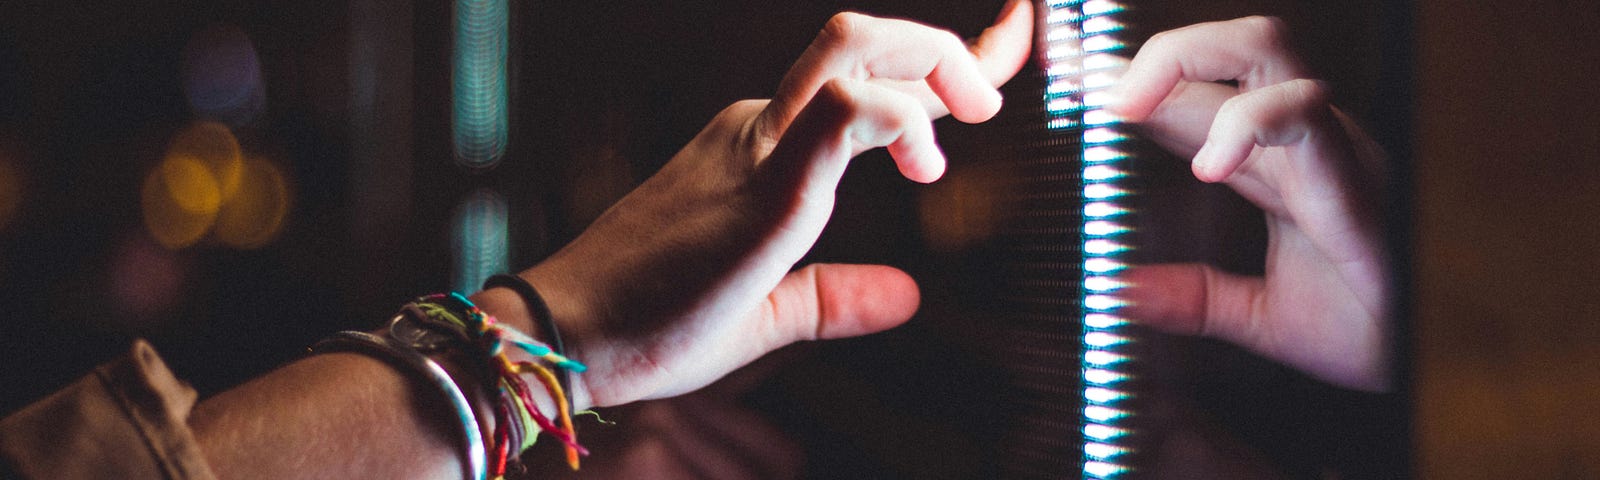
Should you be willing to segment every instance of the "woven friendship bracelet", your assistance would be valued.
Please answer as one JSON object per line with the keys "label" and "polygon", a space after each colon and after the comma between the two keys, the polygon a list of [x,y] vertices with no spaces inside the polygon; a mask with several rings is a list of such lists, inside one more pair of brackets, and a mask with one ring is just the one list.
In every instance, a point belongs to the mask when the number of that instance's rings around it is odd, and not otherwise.
{"label": "woven friendship bracelet", "polygon": [[[486,290],[501,287],[510,289],[522,298],[528,310],[545,335],[549,348],[557,355],[565,357],[566,353],[560,333],[548,306],[535,288],[519,275],[498,274],[488,278],[482,288]],[[573,404],[570,374],[572,368],[564,366],[558,373],[558,380],[565,394],[568,406]]]}

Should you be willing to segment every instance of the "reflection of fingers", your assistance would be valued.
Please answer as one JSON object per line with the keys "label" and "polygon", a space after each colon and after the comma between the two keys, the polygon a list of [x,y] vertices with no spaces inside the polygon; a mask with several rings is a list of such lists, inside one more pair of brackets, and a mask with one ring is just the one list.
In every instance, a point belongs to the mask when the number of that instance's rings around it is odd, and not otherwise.
{"label": "reflection of fingers", "polygon": [[768,111],[762,115],[769,133],[782,132],[823,85],[834,79],[870,80],[876,78],[892,80],[924,81],[958,118],[969,121],[980,121],[993,115],[999,108],[1000,98],[974,57],[961,40],[950,32],[902,20],[876,18],[856,13],[841,13],[831,19],[785,77]]}
{"label": "reflection of fingers", "polygon": [[693,447],[686,453],[692,455],[711,455],[724,458],[723,462],[735,464],[724,468],[736,466],[742,475],[723,475],[719,478],[781,478],[792,472],[800,457],[799,447],[761,415],[737,404],[737,399],[696,395],[691,397],[680,397],[675,403],[678,412],[685,420],[682,424],[696,441],[683,445]]}
{"label": "reflection of fingers", "polygon": [[[1205,181],[1231,180],[1235,187],[1269,213],[1291,216],[1330,261],[1340,265],[1368,265],[1378,247],[1363,209],[1370,208],[1361,192],[1369,186],[1360,181],[1362,165],[1356,160],[1351,141],[1328,102],[1328,90],[1321,81],[1295,80],[1248,92],[1229,100],[1219,111],[1208,138],[1192,165],[1196,177]],[[1282,155],[1251,155],[1256,147],[1281,147]],[[1355,286],[1367,283],[1373,272],[1352,272]],[[1246,161],[1254,162],[1246,170],[1249,175],[1237,175]]]}
{"label": "reflection of fingers", "polygon": [[629,469],[645,467],[637,472],[651,478],[690,478],[699,479],[720,478],[712,473],[733,471],[737,465],[729,462],[723,455],[705,453],[720,451],[721,446],[707,443],[692,426],[698,421],[697,416],[686,415],[681,405],[686,402],[687,396],[671,399],[647,401],[636,405],[635,416],[628,420],[633,429],[626,442],[629,449],[647,455],[652,464],[628,464]]}
{"label": "reflection of fingers", "polygon": [[1230,21],[1199,24],[1154,35],[1144,46],[1119,81],[1116,92],[1120,100],[1115,108],[1117,113],[1132,121],[1143,121],[1181,81],[1206,82],[1236,80],[1244,91],[1307,76],[1305,68],[1289,48],[1286,29],[1280,20],[1266,17],[1250,17]]}
{"label": "reflection of fingers", "polygon": [[[1321,138],[1335,132],[1337,127],[1329,107],[1327,90],[1321,82],[1301,79],[1289,81],[1236,96],[1224,103],[1218,112],[1202,148],[1195,155],[1192,167],[1197,178],[1210,182],[1222,181],[1231,176],[1249,157],[1255,146],[1269,147],[1302,144],[1312,145],[1331,144]],[[1307,152],[1312,153],[1348,153],[1344,152]],[[1347,158],[1343,155],[1332,158]],[[1326,158],[1320,155],[1312,158]]]}
{"label": "reflection of fingers", "polygon": [[920,293],[916,284],[906,273],[892,267],[874,265],[813,264],[786,276],[767,299],[769,329],[765,338],[768,344],[756,346],[765,352],[799,340],[829,339],[856,336],[877,332],[899,325],[911,317],[920,302]]}
{"label": "reflection of fingers", "polygon": [[1239,93],[1235,87],[1207,82],[1180,82],[1162,103],[1143,121],[1142,130],[1149,139],[1181,158],[1191,158],[1204,143],[1209,129],[1219,108],[1228,100]]}
{"label": "reflection of fingers", "polygon": [[1120,293],[1130,304],[1123,312],[1140,323],[1165,332],[1187,335],[1201,335],[1223,339],[1262,352],[1261,338],[1269,338],[1259,331],[1260,325],[1253,320],[1256,316],[1254,311],[1263,288],[1261,279],[1230,274],[1203,264],[1142,265],[1126,271],[1122,278],[1130,284]]}
{"label": "reflection of fingers", "polygon": [[850,158],[868,149],[886,146],[904,175],[915,181],[930,182],[942,175],[945,163],[943,155],[935,143],[933,128],[924,111],[910,97],[882,86],[852,80],[833,80],[824,86],[797,119],[761,167],[764,175],[778,187],[773,191],[792,192],[807,195],[833,191]]}

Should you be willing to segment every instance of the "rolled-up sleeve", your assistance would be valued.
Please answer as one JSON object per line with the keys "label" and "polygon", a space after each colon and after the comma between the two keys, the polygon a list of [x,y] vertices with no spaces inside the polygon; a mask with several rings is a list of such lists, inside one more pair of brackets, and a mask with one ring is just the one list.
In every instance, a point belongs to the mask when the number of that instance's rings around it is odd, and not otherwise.
{"label": "rolled-up sleeve", "polygon": [[193,389],[175,377],[148,342],[135,341],[128,355],[98,367],[92,374],[0,421],[0,459],[5,465],[0,474],[32,479],[214,479],[186,421],[198,397]]}

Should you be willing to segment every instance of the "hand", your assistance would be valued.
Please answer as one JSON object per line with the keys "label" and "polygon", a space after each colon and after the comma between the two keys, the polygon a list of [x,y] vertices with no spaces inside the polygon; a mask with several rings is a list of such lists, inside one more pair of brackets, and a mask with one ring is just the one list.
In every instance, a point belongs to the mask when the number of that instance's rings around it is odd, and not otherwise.
{"label": "hand", "polygon": [[1127,271],[1129,316],[1161,330],[1222,338],[1341,386],[1381,391],[1389,386],[1390,284],[1377,209],[1384,193],[1383,156],[1373,141],[1328,101],[1328,86],[1311,78],[1300,60],[1288,50],[1283,24],[1275,19],[1252,17],[1233,21],[1201,24],[1160,34],[1149,40],[1132,62],[1119,83],[1117,113],[1143,127],[1153,139],[1178,155],[1193,156],[1192,170],[1199,180],[1225,183],[1265,211],[1270,236],[1264,277],[1245,277],[1197,264],[1143,266]]}
{"label": "hand", "polygon": [[[906,273],[883,265],[813,265],[789,272],[815,242],[832,212],[836,186],[850,159],[865,150],[885,146],[906,178],[927,183],[942,175],[945,160],[935,143],[930,119],[949,112],[967,123],[986,120],[1000,109],[997,87],[1017,72],[1028,56],[1033,20],[1029,1],[1011,0],[995,24],[969,48],[951,33],[908,22],[847,13],[834,17],[785,77],[774,99],[742,101],[725,109],[659,172],[608,210],[573,242],[523,275],[544,294],[573,356],[591,367],[573,380],[578,407],[615,405],[642,399],[663,398],[693,391],[770,351],[795,341],[861,335],[896,326],[913,315],[920,299],[917,286]],[[499,316],[517,310],[502,290],[478,295],[486,310]]]}

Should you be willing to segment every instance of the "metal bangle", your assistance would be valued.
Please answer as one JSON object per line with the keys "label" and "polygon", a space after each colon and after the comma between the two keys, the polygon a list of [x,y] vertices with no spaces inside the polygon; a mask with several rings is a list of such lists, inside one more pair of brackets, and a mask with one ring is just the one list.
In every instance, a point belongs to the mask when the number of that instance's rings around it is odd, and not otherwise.
{"label": "metal bangle", "polygon": [[425,379],[434,386],[444,395],[456,412],[464,434],[464,445],[466,460],[466,478],[470,480],[487,480],[486,449],[476,416],[467,398],[449,374],[438,363],[407,345],[385,337],[357,331],[341,331],[315,344],[310,350],[314,353],[349,350],[372,354],[384,359],[397,361],[410,372]]}

